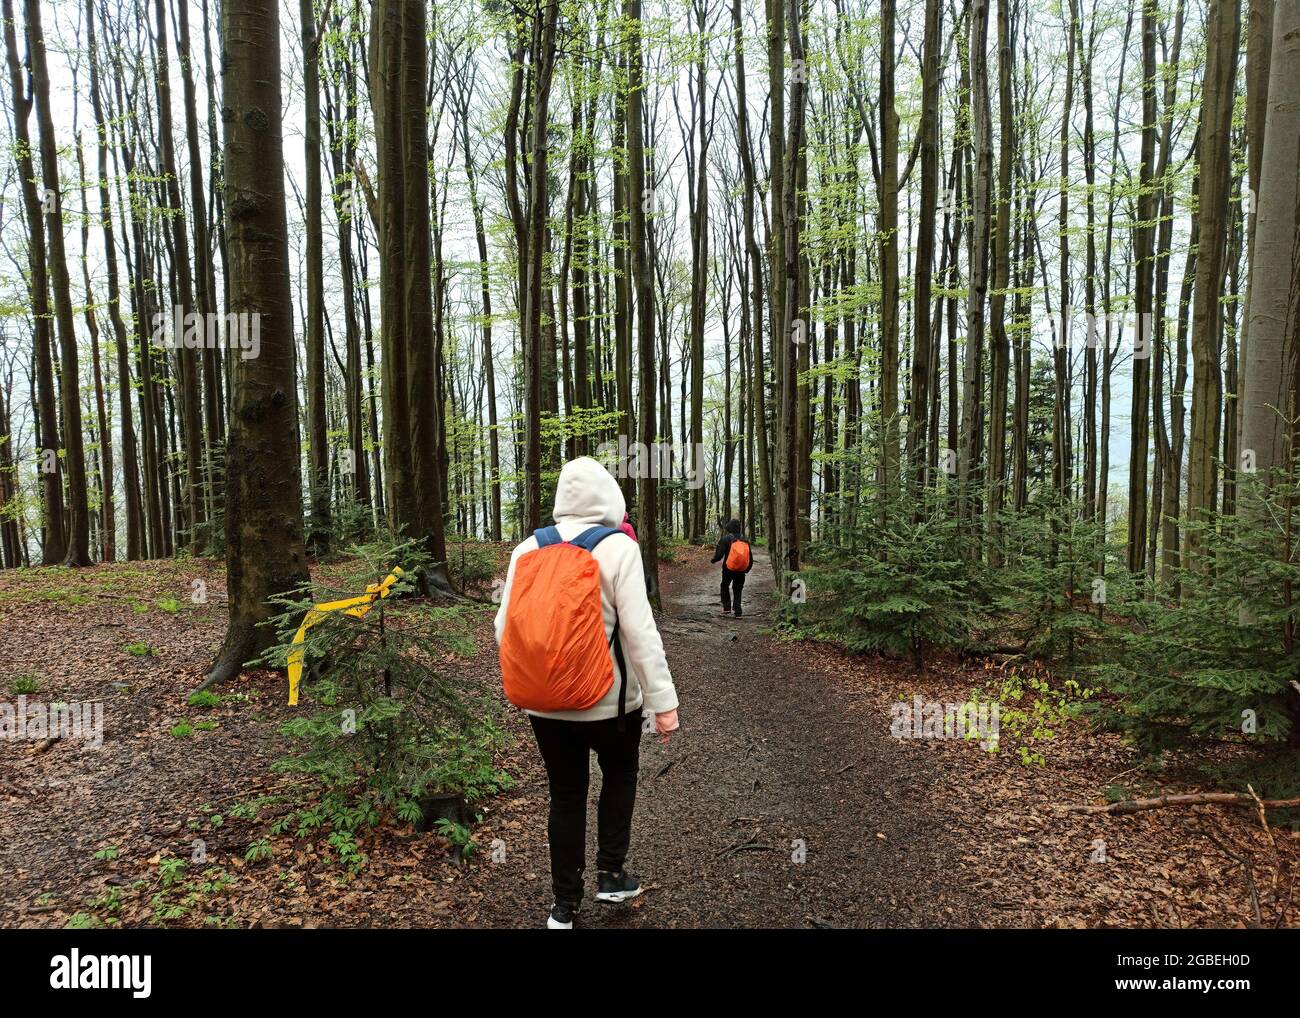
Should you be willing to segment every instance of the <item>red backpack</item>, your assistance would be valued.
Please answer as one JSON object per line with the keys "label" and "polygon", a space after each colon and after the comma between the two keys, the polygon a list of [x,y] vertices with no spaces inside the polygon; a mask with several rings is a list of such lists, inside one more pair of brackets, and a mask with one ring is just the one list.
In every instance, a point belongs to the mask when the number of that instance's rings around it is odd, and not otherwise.
{"label": "red backpack", "polygon": [[729,571],[736,572],[744,572],[749,568],[751,560],[751,552],[749,544],[740,537],[736,537],[732,542],[724,564]]}
{"label": "red backpack", "polygon": [[606,643],[601,599],[599,566],[591,552],[601,540],[621,531],[605,527],[592,527],[570,541],[564,541],[554,525],[535,531],[538,548],[521,556],[516,563],[499,651],[504,693],[512,705],[544,713],[588,710],[603,698],[615,681],[611,649],[622,677],[617,714],[621,723],[626,693],[626,670],[619,642],[617,618],[610,641]]}

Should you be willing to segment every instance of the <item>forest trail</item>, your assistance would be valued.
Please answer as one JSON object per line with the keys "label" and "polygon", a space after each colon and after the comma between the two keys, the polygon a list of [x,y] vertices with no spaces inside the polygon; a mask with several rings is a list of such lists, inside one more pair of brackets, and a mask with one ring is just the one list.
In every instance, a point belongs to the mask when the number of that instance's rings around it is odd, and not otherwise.
{"label": "forest trail", "polygon": [[[1142,761],[1119,737],[1073,721],[1042,740],[1014,724],[1015,692],[999,691],[1004,671],[989,661],[937,659],[920,673],[904,662],[771,636],[775,602],[769,564],[762,554],[747,583],[744,620],[721,617],[716,607],[718,571],[703,548],[683,548],[660,572],[665,596],[660,626],[681,699],[682,728],[667,746],[645,735],[630,864],[649,889],[639,903],[606,910],[589,896],[580,923],[588,927],[1029,926],[1245,926],[1257,921],[1239,858],[1248,859],[1256,886],[1278,887],[1280,900],[1263,899],[1266,925],[1285,910],[1300,835],[1265,835],[1250,811],[1204,807],[1108,817],[1059,810],[1060,805],[1096,802],[1104,789],[1142,795],[1198,788],[1196,775],[1165,766],[1157,781],[1136,772]],[[275,835],[271,825],[299,801],[274,766],[289,746],[279,726],[302,713],[286,705],[283,674],[251,670],[224,688],[216,705],[193,707],[188,696],[224,635],[221,606],[188,603],[194,565],[163,561],[80,571],[0,574],[0,628],[23,636],[0,647],[0,676],[28,676],[38,687],[30,701],[103,704],[104,740],[97,750],[77,740],[0,740],[0,868],[11,876],[0,893],[0,923],[29,925],[222,926],[540,927],[550,902],[545,775],[524,716],[500,702],[506,737],[496,763],[515,779],[512,787],[476,802],[475,852],[459,865],[446,838],[394,822],[356,832],[366,864],[348,873],[323,830]],[[965,739],[893,739],[890,708],[899,701],[961,702],[978,692],[1005,698],[1000,753]],[[497,697],[500,680],[489,605],[473,613],[474,652],[458,659],[467,679]],[[594,859],[596,777],[592,784],[589,865]],[[211,592],[224,586],[219,568],[204,569]],[[163,868],[180,863],[186,872],[169,884]],[[258,842],[272,854],[249,859]],[[207,862],[191,858],[201,839]],[[1026,766],[1022,747],[1042,757]],[[266,810],[243,811],[268,796]]]}
{"label": "forest trail", "polygon": [[[901,753],[889,734],[888,716],[862,713],[831,676],[800,666],[800,647],[784,645],[763,631],[774,617],[773,579],[766,553],[759,552],[745,589],[745,616],[741,621],[719,615],[717,566],[666,570],[660,628],[681,701],[682,728],[666,747],[650,735],[643,736],[637,807],[629,865],[649,892],[631,906],[607,907],[594,901],[595,817],[600,774],[593,755],[588,832],[588,892],[578,924],[585,927],[840,926],[898,927],[978,925],[978,914],[954,873],[963,833],[928,805],[932,790],[945,784],[938,758]],[[545,835],[547,802],[544,773],[538,768],[515,789],[523,801],[502,826],[490,818],[474,831],[483,849],[470,881],[483,896],[455,919],[468,926],[532,927],[542,924],[551,900]],[[488,861],[489,843],[497,836],[505,843],[505,860],[497,865]],[[805,860],[794,861],[802,843]]]}

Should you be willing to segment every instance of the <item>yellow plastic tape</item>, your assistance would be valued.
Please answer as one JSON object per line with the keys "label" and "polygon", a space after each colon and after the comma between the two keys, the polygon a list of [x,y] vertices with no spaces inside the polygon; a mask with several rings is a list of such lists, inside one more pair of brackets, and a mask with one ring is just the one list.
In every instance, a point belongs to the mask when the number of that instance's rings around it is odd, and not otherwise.
{"label": "yellow plastic tape", "polygon": [[293,639],[288,659],[289,696],[288,701],[289,706],[297,706],[299,686],[303,669],[304,651],[302,646],[307,630],[332,612],[341,611],[350,617],[361,618],[366,615],[375,601],[388,596],[391,588],[403,573],[401,567],[395,567],[381,583],[367,585],[366,594],[315,605],[305,616]]}

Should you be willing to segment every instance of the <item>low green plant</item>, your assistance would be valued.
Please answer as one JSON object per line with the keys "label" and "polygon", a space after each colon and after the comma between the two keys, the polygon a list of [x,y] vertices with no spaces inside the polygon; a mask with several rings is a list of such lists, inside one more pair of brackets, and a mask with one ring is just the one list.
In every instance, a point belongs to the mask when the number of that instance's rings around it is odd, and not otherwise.
{"label": "low green plant", "polygon": [[[447,659],[474,650],[467,630],[472,608],[414,597],[422,563],[413,546],[404,545],[373,562],[375,582],[387,574],[394,560],[409,566],[387,599],[378,600],[363,619],[332,612],[311,627],[302,646],[308,666],[301,695],[318,709],[284,723],[280,729],[291,741],[291,751],[275,763],[275,770],[302,778],[294,805],[271,821],[271,836],[354,835],[362,828],[392,820],[413,822],[421,818],[420,800],[428,795],[452,793],[473,801],[510,786],[511,777],[494,765],[494,753],[504,737],[492,718],[498,707],[485,689],[446,665]],[[281,602],[284,609],[278,620],[283,640],[261,659],[269,665],[286,661],[294,626],[310,605],[348,592],[314,588]],[[364,855],[348,848],[353,843],[342,837],[331,848],[349,870],[364,865]]]}
{"label": "low green plant", "polygon": [[159,860],[158,867],[160,881],[163,887],[168,887],[180,880],[183,876],[188,867],[188,863],[183,858],[170,856]]}
{"label": "low green plant", "polygon": [[39,692],[39,681],[34,675],[26,674],[13,677],[9,684],[9,689],[12,694],[17,695],[30,695]]}
{"label": "low green plant", "polygon": [[1072,678],[1057,683],[1047,677],[1014,670],[1003,678],[993,697],[999,705],[999,752],[1011,750],[1017,753],[1022,764],[1042,766],[1046,763],[1046,746],[1056,739],[1058,729],[1080,717],[1085,705],[1095,694],[1095,690],[1085,687]]}
{"label": "low green plant", "polygon": [[184,860],[168,858],[160,861],[158,888],[150,898],[153,922],[160,925],[187,918],[198,913],[208,913],[204,921],[205,925],[222,924],[225,920],[210,913],[210,908],[235,882],[234,878],[222,867],[208,866],[196,875],[191,876]]}
{"label": "low green plant", "polygon": [[448,818],[440,818],[436,824],[438,832],[449,840],[455,854],[462,859],[468,859],[478,847],[469,828]]}

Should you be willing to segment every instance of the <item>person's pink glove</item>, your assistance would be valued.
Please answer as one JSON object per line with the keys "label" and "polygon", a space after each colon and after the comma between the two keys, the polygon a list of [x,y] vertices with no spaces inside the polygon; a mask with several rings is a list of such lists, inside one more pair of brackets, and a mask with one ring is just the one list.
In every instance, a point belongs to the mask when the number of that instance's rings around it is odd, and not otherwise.
{"label": "person's pink glove", "polygon": [[665,744],[669,742],[671,733],[680,727],[677,709],[655,714],[655,728],[660,737],[660,742]]}

